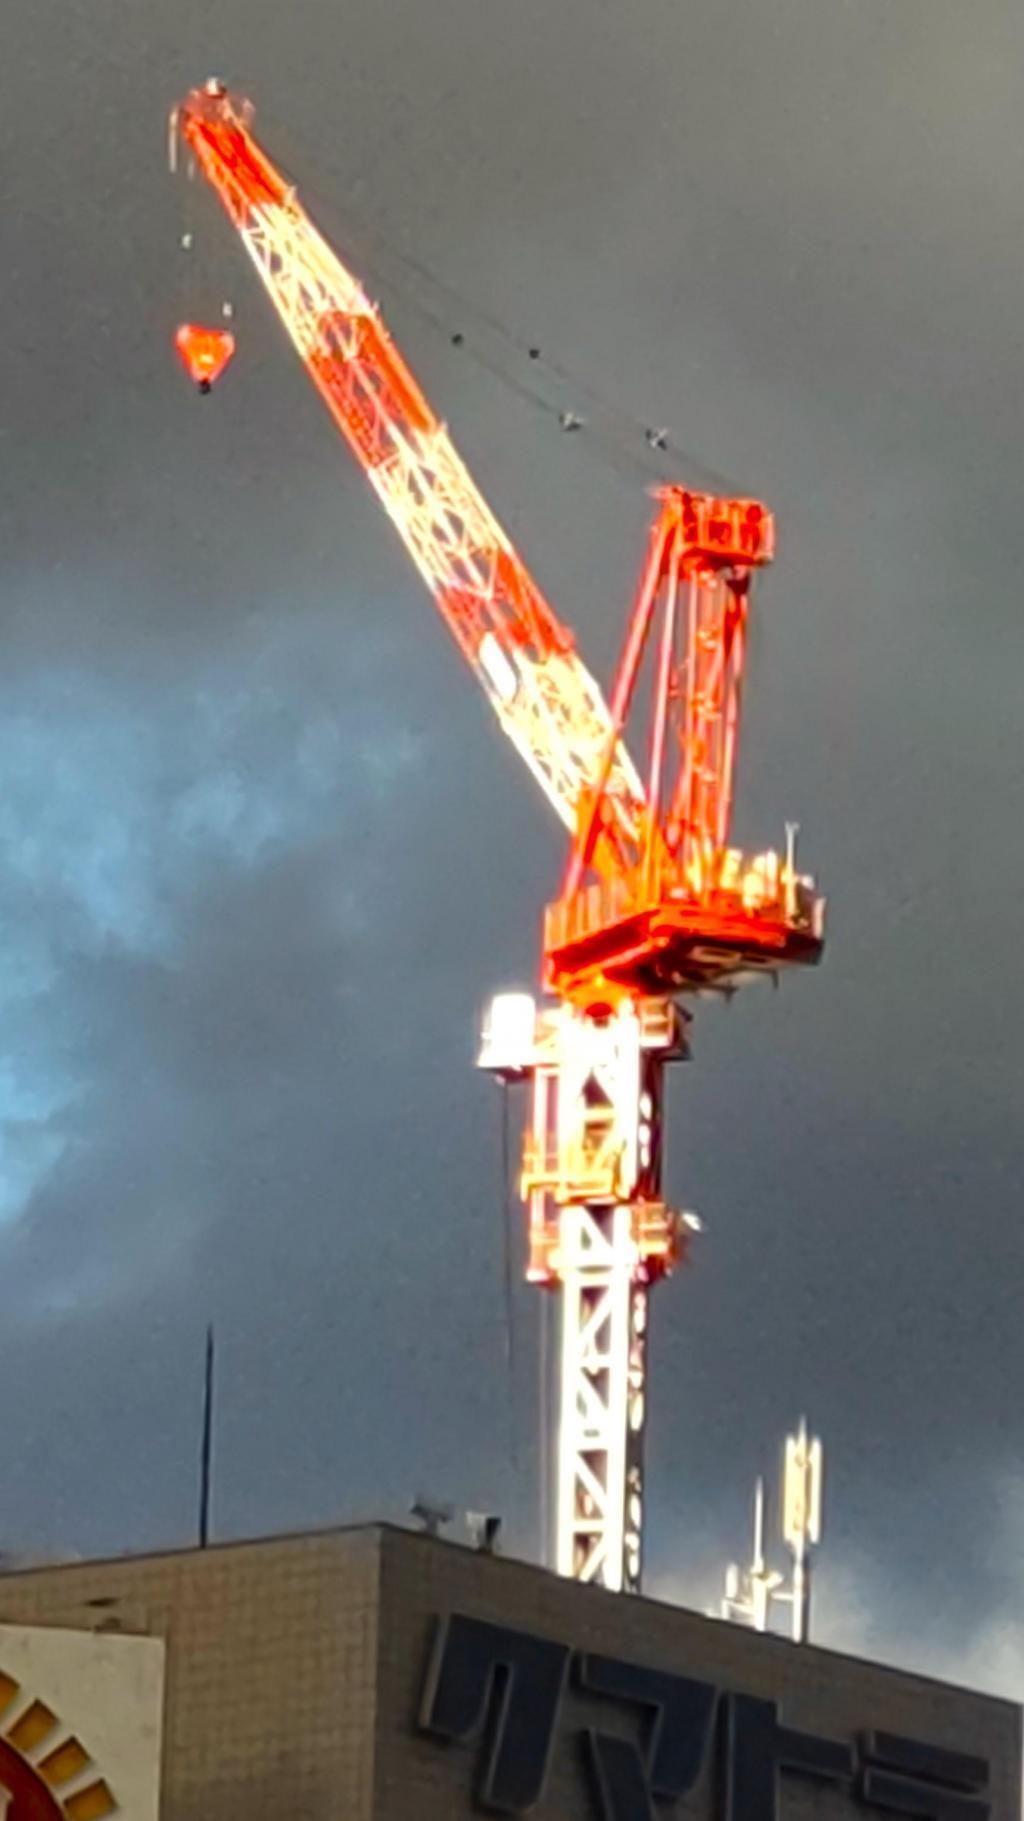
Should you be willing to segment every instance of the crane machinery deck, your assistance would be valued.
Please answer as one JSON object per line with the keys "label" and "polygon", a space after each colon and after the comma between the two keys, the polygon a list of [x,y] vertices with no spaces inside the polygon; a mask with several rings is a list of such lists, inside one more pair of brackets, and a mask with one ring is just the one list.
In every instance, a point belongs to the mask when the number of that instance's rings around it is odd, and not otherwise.
{"label": "crane machinery deck", "polygon": [[[678,486],[664,488],[609,702],[482,496],[361,287],[317,230],[252,133],[252,105],[214,80],[190,93],[171,116],[171,150],[182,140],[236,229],[313,383],[401,537],[506,732],[571,834],[562,890],[544,915],[542,981],[550,998],[501,994],[487,1016],[480,1065],[532,1085],[520,1183],[528,1211],[528,1279],[562,1293],[555,1563],[560,1572],[617,1589],[638,1590],[642,1571],[648,1291],[684,1254],[693,1220],[667,1207],[661,1183],[665,1065],[688,1054],[688,996],[732,990],[747,978],[817,961],[822,951],[824,907],[811,879],[797,873],[792,828],[785,851],[746,855],[728,845],[751,586],[774,552],[774,519],[758,500],[716,498]],[[629,755],[626,732],[648,669],[650,705],[645,780]]]}

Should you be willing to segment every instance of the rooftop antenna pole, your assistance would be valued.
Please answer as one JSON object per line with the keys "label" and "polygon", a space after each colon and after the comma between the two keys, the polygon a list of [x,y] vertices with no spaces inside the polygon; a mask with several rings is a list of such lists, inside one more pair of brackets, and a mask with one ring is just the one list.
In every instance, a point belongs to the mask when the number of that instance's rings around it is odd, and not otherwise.
{"label": "rooftop antenna pole", "polygon": [[801,1419],[797,1431],[786,1436],[784,1460],[782,1535],[793,1562],[791,1578],[770,1567],[766,1559],[764,1537],[765,1495],[764,1480],[756,1481],[754,1509],[754,1546],[750,1568],[742,1570],[733,1562],[726,1571],[724,1594],[717,1615],[764,1633],[769,1630],[774,1602],[789,1606],[791,1639],[798,1644],[809,1642],[811,1603],[811,1552],[821,1539],[823,1455],[821,1439],[809,1436],[805,1419]]}
{"label": "rooftop antenna pole", "polygon": [[211,1492],[213,1394],[214,1376],[214,1329],[210,1323],[206,1335],[203,1421],[201,1447],[199,1516],[198,1539],[200,1549],[208,1548],[209,1541]]}
{"label": "rooftop antenna pole", "polygon": [[754,1549],[751,1573],[751,1585],[754,1629],[760,1632],[767,1631],[770,1592],[767,1582],[764,1552],[764,1479],[759,1476],[755,1486],[754,1515]]}
{"label": "rooftop antenna pole", "polygon": [[809,1436],[805,1419],[801,1419],[798,1430],[786,1437],[785,1452],[783,1514],[783,1537],[793,1557],[792,1592],[792,1638],[795,1643],[809,1642],[811,1602],[811,1567],[810,1550],[819,1543],[821,1535],[823,1456],[820,1438]]}
{"label": "rooftop antenna pole", "polygon": [[749,1624],[752,1629],[762,1633],[768,1630],[772,1601],[777,1598],[784,1579],[779,1572],[768,1567],[764,1552],[764,1526],[765,1494],[764,1481],[759,1476],[755,1488],[754,1511],[754,1545],[750,1569],[743,1571],[735,1564],[730,1564],[726,1574],[725,1592],[720,1605],[719,1616],[737,1622]]}

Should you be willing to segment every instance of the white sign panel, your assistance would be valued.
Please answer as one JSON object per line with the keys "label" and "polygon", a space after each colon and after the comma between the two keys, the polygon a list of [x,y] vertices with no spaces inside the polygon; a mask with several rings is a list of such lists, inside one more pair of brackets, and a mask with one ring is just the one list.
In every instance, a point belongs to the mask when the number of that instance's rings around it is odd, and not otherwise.
{"label": "white sign panel", "polygon": [[132,1821],[158,1821],[164,1670],[163,1640],[48,1628],[0,1625],[0,1821]]}

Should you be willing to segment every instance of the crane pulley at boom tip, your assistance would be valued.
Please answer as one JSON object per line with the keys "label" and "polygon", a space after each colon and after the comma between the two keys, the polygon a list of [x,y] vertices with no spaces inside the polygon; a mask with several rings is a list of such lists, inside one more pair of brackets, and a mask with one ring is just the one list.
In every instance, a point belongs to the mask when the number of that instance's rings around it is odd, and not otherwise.
{"label": "crane pulley at boom tip", "polygon": [[[200,396],[208,396],[233,359],[236,351],[235,335],[227,328],[191,321],[182,321],[175,330],[174,345],[184,370]],[[174,108],[169,116],[168,129],[168,164],[172,175],[176,173],[179,130],[178,108]],[[192,255],[195,236],[189,229],[180,235],[180,249],[183,254]],[[217,78],[210,78],[205,88],[212,97],[226,93],[224,85]],[[221,316],[226,322],[234,316],[233,304],[225,300],[221,307]]]}

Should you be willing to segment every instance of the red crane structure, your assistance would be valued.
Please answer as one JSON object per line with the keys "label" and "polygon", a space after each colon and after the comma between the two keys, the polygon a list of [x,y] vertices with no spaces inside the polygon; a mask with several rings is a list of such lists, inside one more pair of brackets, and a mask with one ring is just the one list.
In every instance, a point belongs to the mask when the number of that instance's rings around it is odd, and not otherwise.
{"label": "red crane structure", "polygon": [[[648,1290],[682,1257],[693,1220],[666,1207],[662,1190],[664,1065],[688,1054],[686,998],[820,958],[825,907],[810,878],[796,873],[792,827],[785,854],[742,855],[729,841],[751,583],[774,551],[773,516],[756,500],[716,498],[674,486],[663,489],[611,699],[605,697],[482,496],[361,287],[323,239],[252,134],[252,106],[213,80],[189,94],[172,115],[172,149],[182,140],[235,226],[312,381],[395,526],[503,726],[571,834],[562,891],[544,915],[543,1000],[515,993],[495,999],[485,1027],[480,1066],[533,1085],[521,1180],[529,1218],[529,1279],[562,1292],[555,1561],[559,1572],[613,1588],[639,1589],[642,1563]],[[650,705],[643,778],[626,750],[627,723],[645,689]]]}

